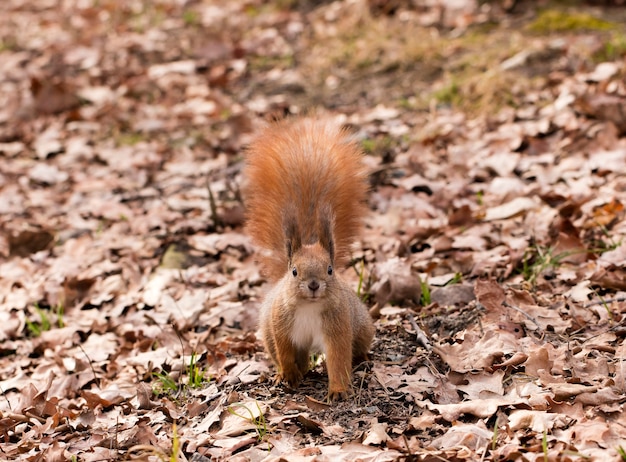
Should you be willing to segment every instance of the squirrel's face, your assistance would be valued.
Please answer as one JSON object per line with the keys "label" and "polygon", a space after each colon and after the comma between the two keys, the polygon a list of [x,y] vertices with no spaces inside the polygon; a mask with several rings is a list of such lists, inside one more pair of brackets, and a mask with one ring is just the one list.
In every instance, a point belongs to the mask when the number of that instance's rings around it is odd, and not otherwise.
{"label": "squirrel's face", "polygon": [[291,278],[295,285],[297,297],[301,299],[312,300],[317,300],[325,297],[329,288],[333,283],[335,277],[334,273],[334,269],[328,253],[321,245],[317,244],[302,246],[293,256],[287,277]]}

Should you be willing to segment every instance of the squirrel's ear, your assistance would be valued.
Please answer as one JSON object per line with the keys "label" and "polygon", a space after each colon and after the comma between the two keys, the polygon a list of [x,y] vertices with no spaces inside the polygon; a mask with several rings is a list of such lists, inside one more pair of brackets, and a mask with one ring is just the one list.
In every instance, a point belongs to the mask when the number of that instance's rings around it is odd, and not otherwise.
{"label": "squirrel's ear", "polygon": [[333,237],[334,215],[329,206],[326,207],[322,207],[320,211],[319,222],[320,227],[319,232],[320,237],[319,241],[322,247],[328,251],[332,265],[334,262],[334,241]]}
{"label": "squirrel's ear", "polygon": [[289,265],[291,265],[293,254],[299,250],[301,246],[301,238],[299,229],[297,223],[296,217],[292,210],[285,210],[283,217],[283,224],[285,237],[286,249]]}

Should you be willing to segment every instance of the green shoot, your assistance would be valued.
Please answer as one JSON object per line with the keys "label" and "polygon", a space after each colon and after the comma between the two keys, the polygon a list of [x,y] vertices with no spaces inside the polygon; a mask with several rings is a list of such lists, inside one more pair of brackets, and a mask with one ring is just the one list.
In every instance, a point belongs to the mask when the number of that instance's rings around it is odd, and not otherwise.
{"label": "green shoot", "polygon": [[200,388],[204,384],[205,380],[205,371],[199,368],[197,364],[198,357],[195,351],[191,355],[190,362],[187,370],[188,374],[188,386],[191,388]]}
{"label": "green shoot", "polygon": [[392,150],[394,146],[394,139],[388,136],[383,137],[371,139],[373,138],[366,139],[361,142],[361,145],[364,151],[368,154],[384,156],[388,152]]}
{"label": "green shoot", "polygon": [[548,462],[549,458],[548,457],[548,449],[547,436],[547,432],[548,431],[544,430],[542,440],[542,449],[544,457],[544,462]]}
{"label": "green shoot", "polygon": [[25,320],[27,329],[32,337],[39,337],[41,334],[42,330],[39,324],[33,322],[26,318]]}
{"label": "green shoot", "polygon": [[616,449],[622,461],[626,461],[626,451],[621,445],[616,448]]}
{"label": "green shoot", "polygon": [[[36,337],[40,336],[42,332],[50,330],[54,326],[50,319],[48,311],[41,308],[35,302],[34,307],[39,319],[38,321],[32,321],[27,318],[25,320],[27,329],[32,337]],[[56,326],[60,328],[64,327],[63,316],[64,310],[63,305],[60,304],[51,310],[56,316]]]}
{"label": "green shoot", "polygon": [[564,259],[572,255],[585,254],[590,254],[599,255],[617,248],[622,244],[622,240],[615,240],[609,233],[605,226],[599,225],[599,229],[605,237],[605,239],[596,239],[592,240],[587,248],[572,249],[555,254],[555,247],[543,246],[536,244],[532,244],[525,252],[521,264],[520,272],[526,281],[528,281],[531,285],[535,285],[539,277],[547,270],[556,268],[561,265]]}
{"label": "green shoot", "polygon": [[58,328],[63,328],[65,325],[63,319],[64,312],[64,308],[63,305],[59,304],[56,309],[57,323]]}
{"label": "green shoot", "polygon": [[376,145],[376,144],[375,140],[371,139],[365,139],[361,141],[361,143],[362,149],[367,153],[373,153],[375,149]]}
{"label": "green shoot", "polygon": [[178,383],[173,379],[169,373],[163,372],[154,372],[153,375],[157,378],[158,382],[153,385],[152,391],[154,395],[159,396],[164,394],[167,395],[175,395],[179,390]]}
{"label": "green shoot", "polygon": [[476,199],[477,203],[479,206],[483,206],[484,204],[484,192],[481,190],[480,190],[476,192]]}
{"label": "green shoot", "polygon": [[47,331],[51,329],[51,324],[47,314],[44,310],[40,308],[38,304],[35,304],[35,309],[37,312],[40,318],[40,322],[39,326],[42,332],[43,331]]}
{"label": "green shoot", "polygon": [[[564,252],[554,255],[554,248],[535,245],[525,251],[522,261],[521,273],[525,280],[534,286],[541,275],[548,269],[557,267],[561,264],[562,260],[568,256],[572,255],[577,252],[570,251]],[[587,252],[585,249],[581,251]]]}
{"label": "green shoot", "polygon": [[431,302],[431,295],[430,288],[427,281],[425,280],[420,280],[421,293],[420,298],[420,302],[422,306],[426,306],[430,304]]}
{"label": "green shoot", "polygon": [[601,295],[594,289],[593,290],[594,294],[596,295],[607,312],[610,321],[613,321],[614,317],[612,310],[609,305]]}
{"label": "green shoot", "polygon": [[593,249],[589,251],[599,255],[608,251],[614,250],[622,244],[623,240],[621,239],[616,241],[613,236],[610,235],[608,229],[603,224],[597,224],[600,231],[604,236],[606,240],[600,239],[596,239],[592,241]]}
{"label": "green shoot", "polygon": [[177,462],[178,460],[178,454],[180,450],[180,441],[177,432],[177,427],[176,423],[173,423],[172,428],[173,436],[172,447],[172,451],[169,460],[169,462]]}
{"label": "green shoot", "polygon": [[160,447],[149,444],[138,444],[128,449],[129,454],[136,452],[139,453],[137,457],[130,457],[129,460],[157,460],[163,462],[177,462],[180,460],[179,455],[180,453],[183,460],[188,460],[181,454],[181,444],[177,429],[177,425],[174,421],[172,425],[172,444],[171,451],[169,454]]}
{"label": "green shoot", "polygon": [[358,274],[359,278],[356,294],[360,299],[364,300],[365,295],[363,293],[362,295],[364,276],[364,260],[361,260],[361,267],[359,272],[358,270]]}
{"label": "green shoot", "polygon": [[196,352],[193,352],[190,359],[189,364],[184,367],[187,374],[186,381],[183,379],[184,374],[177,380],[172,377],[168,372],[154,372],[153,375],[157,380],[153,385],[153,394],[157,396],[165,395],[173,397],[184,391],[191,389],[201,388],[205,383],[209,381],[205,376],[205,370],[198,367],[198,356]]}
{"label": "green shoot", "polygon": [[459,284],[462,280],[462,273],[458,273],[458,271],[451,279],[444,284],[444,287],[456,284]]}
{"label": "green shoot", "polygon": [[[255,402],[258,411],[258,415],[259,416],[255,417],[253,412],[247,407],[242,403],[235,403],[227,408],[229,413],[236,416],[241,418],[249,422],[255,426],[258,441],[261,441],[265,439],[269,432],[265,418],[265,417],[259,406],[258,402]],[[236,412],[236,408],[241,408],[245,410],[249,416],[240,414]]]}
{"label": "green shoot", "polygon": [[496,421],[494,425],[494,428],[492,436],[491,447],[492,451],[496,451],[495,450],[497,446],[497,441],[499,432],[498,425],[498,420],[496,417]]}
{"label": "green shoot", "polygon": [[196,11],[190,10],[185,10],[183,13],[183,20],[186,25],[193,26],[200,24],[200,16]]}

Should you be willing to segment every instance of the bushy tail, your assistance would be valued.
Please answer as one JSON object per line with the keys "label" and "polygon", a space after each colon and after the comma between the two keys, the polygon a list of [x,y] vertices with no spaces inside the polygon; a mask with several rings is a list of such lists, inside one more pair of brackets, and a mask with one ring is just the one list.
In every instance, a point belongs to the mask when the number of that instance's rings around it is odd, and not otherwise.
{"label": "bushy tail", "polygon": [[368,186],[367,172],[362,161],[362,153],[355,142],[350,140],[348,133],[329,120],[313,118],[282,121],[269,126],[248,148],[245,172],[244,197],[247,216],[247,230],[254,242],[268,254],[263,257],[266,273],[270,279],[277,280],[285,274],[288,264],[286,228],[298,230],[301,245],[313,244],[329,234],[328,225],[332,228],[333,247],[336,265],[344,264],[349,255],[349,247],[359,233],[366,210],[365,203]]}

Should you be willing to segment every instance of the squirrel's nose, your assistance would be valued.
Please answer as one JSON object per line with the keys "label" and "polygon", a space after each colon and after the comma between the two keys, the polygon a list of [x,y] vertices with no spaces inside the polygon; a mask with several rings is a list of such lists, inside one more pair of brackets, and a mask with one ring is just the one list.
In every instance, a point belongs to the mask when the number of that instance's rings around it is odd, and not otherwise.
{"label": "squirrel's nose", "polygon": [[313,280],[308,283],[308,287],[312,292],[316,291],[319,287],[320,286],[318,281],[314,280]]}

